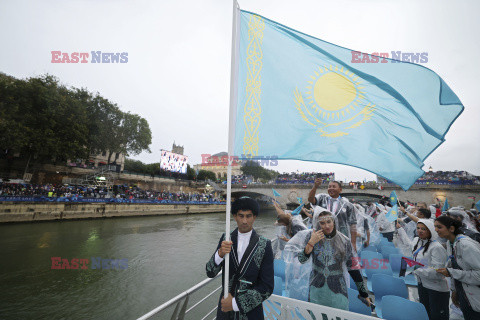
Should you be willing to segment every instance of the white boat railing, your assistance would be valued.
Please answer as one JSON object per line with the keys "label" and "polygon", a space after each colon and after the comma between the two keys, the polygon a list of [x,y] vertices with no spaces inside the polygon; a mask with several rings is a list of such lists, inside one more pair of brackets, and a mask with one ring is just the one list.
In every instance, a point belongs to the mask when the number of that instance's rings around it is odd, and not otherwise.
{"label": "white boat railing", "polygon": [[[197,284],[161,305],[152,310],[136,320],[145,320],[158,315],[162,315],[162,318],[174,320],[184,320],[189,313],[196,308],[207,303],[207,299],[211,297],[215,293],[221,290],[221,283],[212,291],[207,294],[192,306],[188,308],[191,296],[194,293],[205,287],[220,277],[222,273],[221,270],[215,278],[208,278]],[[286,307],[289,311],[292,308],[293,304],[302,301],[286,298],[273,295],[267,300]],[[327,309],[335,310],[336,314],[339,314],[339,310],[304,302],[309,305],[308,311],[309,310],[315,309],[318,314],[332,314],[332,312]],[[211,316],[217,309],[217,303],[215,303],[212,309],[211,309],[203,316],[195,315],[195,320],[199,319],[204,320]],[[373,317],[369,317],[363,318],[354,313],[348,312],[348,315],[354,315],[357,317],[349,319],[373,319]],[[279,317],[275,316],[275,319],[297,319],[298,318],[284,318],[287,314],[285,311],[282,316]],[[166,315],[173,305],[176,305],[170,316]],[[278,239],[276,238],[272,240],[272,247]],[[332,318],[335,320],[344,320],[340,318]],[[268,304],[264,305],[268,308]],[[211,319],[215,319],[214,315]],[[308,320],[312,318],[304,318]],[[328,319],[332,319],[330,316]],[[269,319],[274,319],[270,317]]]}
{"label": "white boat railing", "polygon": [[[276,295],[271,295],[263,304],[264,308],[265,318],[271,320],[344,320],[350,319],[361,320],[378,320],[378,317],[359,314],[348,311],[333,308],[298,300]],[[221,272],[214,278],[205,280],[178,295],[165,303],[139,318],[136,320],[145,320],[157,315],[163,315],[172,320],[183,320],[188,313],[201,304],[202,304],[211,296],[220,290],[222,286],[219,286],[187,310],[190,295],[202,288],[219,277]],[[217,303],[213,308],[203,316],[196,315],[194,319],[199,319],[204,320],[212,316],[211,319],[216,319],[214,314],[217,309]],[[170,315],[166,315],[164,311],[175,304],[175,308]]]}
{"label": "white boat railing", "polygon": [[[169,307],[175,305],[173,312],[169,318],[172,320],[183,320],[187,314],[197,307],[205,302],[208,298],[221,289],[221,284],[188,309],[187,309],[190,298],[192,294],[201,289],[205,287],[209,284],[214,281],[221,276],[222,272],[220,271],[216,277],[212,278],[208,278],[204,280],[185,291],[137,319],[138,320],[145,320],[159,314],[164,314]],[[212,314],[218,308],[216,303],[215,306],[211,311],[201,318],[203,320]],[[200,319],[197,316],[196,319]]]}
{"label": "white boat railing", "polygon": [[370,316],[324,306],[308,302],[298,300],[276,295],[272,295],[263,303],[264,311],[266,315],[266,319],[273,320],[343,320],[352,319],[359,320],[367,320],[372,319],[379,320],[379,317]]}
{"label": "white boat railing", "polygon": [[[214,290],[210,292],[188,309],[187,309],[190,298],[192,294],[205,287],[209,284],[214,281],[221,276],[222,272],[221,270],[216,277],[212,278],[208,278],[197,284],[147,313],[136,320],[145,320],[150,318],[156,315],[162,314],[164,315],[171,306],[175,305],[175,308],[169,319],[174,320],[184,320],[186,315],[190,312],[195,308],[205,303],[208,298],[221,289],[221,283]],[[213,313],[217,310],[217,305],[216,302],[213,309],[212,309],[206,314],[201,318],[197,316],[195,319],[205,320]],[[272,247],[278,239],[273,239],[272,242]],[[215,317],[211,318],[215,320]]]}

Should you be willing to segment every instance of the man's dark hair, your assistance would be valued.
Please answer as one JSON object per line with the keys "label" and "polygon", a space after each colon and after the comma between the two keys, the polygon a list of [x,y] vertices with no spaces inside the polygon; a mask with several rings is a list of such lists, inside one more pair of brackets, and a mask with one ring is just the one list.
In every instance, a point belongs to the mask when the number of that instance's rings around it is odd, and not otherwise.
{"label": "man's dark hair", "polygon": [[339,188],[342,188],[342,183],[340,181],[332,180],[333,181],[329,181],[337,184]]}
{"label": "man's dark hair", "polygon": [[426,219],[430,219],[431,217],[431,211],[427,209],[422,208],[421,207],[418,211],[423,214],[423,215],[425,218]]}
{"label": "man's dark hair", "polygon": [[248,210],[252,211],[252,212],[254,216],[258,216],[259,210],[259,205],[257,201],[249,197],[244,196],[236,200],[232,203],[231,214],[236,215],[240,210],[244,211]]}

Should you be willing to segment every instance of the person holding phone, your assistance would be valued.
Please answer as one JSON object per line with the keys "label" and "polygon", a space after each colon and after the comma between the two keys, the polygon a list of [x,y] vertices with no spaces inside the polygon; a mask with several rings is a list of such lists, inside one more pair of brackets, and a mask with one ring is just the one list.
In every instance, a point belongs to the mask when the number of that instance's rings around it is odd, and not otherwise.
{"label": "person holding phone", "polygon": [[337,181],[330,181],[328,187],[327,194],[324,193],[316,194],[317,189],[322,183],[322,178],[316,178],[307,200],[313,205],[322,207],[330,211],[338,222],[337,229],[343,234],[351,240],[352,246],[356,252],[356,242],[357,232],[356,228],[357,220],[354,207],[349,201],[341,197],[342,187],[341,182]]}

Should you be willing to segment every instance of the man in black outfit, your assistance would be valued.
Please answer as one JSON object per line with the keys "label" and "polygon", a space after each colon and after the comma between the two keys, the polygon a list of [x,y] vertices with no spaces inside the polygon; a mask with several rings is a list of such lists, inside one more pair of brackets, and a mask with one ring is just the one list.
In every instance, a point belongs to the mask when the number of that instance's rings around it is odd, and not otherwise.
{"label": "man in black outfit", "polygon": [[[238,227],[231,234],[231,241],[225,241],[225,234],[222,235],[216,250],[206,265],[207,276],[211,278],[215,277],[219,271],[224,269],[224,255],[230,252],[229,289],[228,297],[224,299],[224,292],[222,291],[218,306],[216,319],[247,319],[251,320],[264,319],[262,303],[272,294],[274,285],[274,262],[271,241],[257,234],[253,227],[254,222],[259,212],[259,205],[255,200],[248,197],[242,197],[233,202],[231,211]],[[223,272],[222,279],[224,278],[225,272]]]}

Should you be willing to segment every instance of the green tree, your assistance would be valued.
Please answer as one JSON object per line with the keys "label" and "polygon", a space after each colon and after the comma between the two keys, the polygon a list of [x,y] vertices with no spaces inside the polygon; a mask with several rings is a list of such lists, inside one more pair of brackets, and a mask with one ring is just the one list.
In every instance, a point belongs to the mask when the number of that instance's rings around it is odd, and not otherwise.
{"label": "green tree", "polygon": [[145,165],[142,161],[126,158],[125,161],[124,166],[124,170],[129,172],[140,173],[145,173],[146,171]]}
{"label": "green tree", "polygon": [[190,180],[195,180],[196,176],[196,174],[195,170],[191,167],[189,166],[191,165],[187,164],[187,179]]}
{"label": "green tree", "polygon": [[146,174],[151,175],[155,175],[159,173],[160,167],[160,163],[156,163],[146,164],[141,161],[127,158],[126,157],[124,166],[124,170],[134,173]]}
{"label": "green tree", "polygon": [[[19,152],[24,156],[33,157],[42,162],[52,160],[61,161],[81,159],[87,159],[90,153],[97,153],[109,152],[108,159],[109,164],[114,153],[119,153],[136,155],[144,151],[150,152],[149,146],[152,138],[151,131],[146,120],[138,115],[127,112],[122,112],[118,106],[98,94],[93,94],[84,89],[68,88],[60,84],[58,79],[50,75],[45,75],[37,78],[19,79],[0,73],[0,149],[5,153]],[[152,173],[156,172],[152,165],[147,171]]]}
{"label": "green tree", "polygon": [[213,181],[216,181],[216,176],[214,172],[206,170],[199,170],[197,177],[197,180],[205,180],[209,179]]}
{"label": "green tree", "polygon": [[82,104],[86,108],[88,116],[88,126],[89,130],[88,145],[88,150],[93,154],[98,154],[109,151],[112,146],[112,132],[116,131],[121,122],[122,113],[116,105],[111,103],[106,99],[102,97],[97,93],[93,95],[85,89],[75,89],[75,96]]}
{"label": "green tree", "polygon": [[270,170],[266,169],[259,164],[255,161],[246,161],[240,168],[243,174],[246,175],[250,175],[254,177],[256,179],[260,179],[265,182],[275,178],[275,177],[279,175],[279,173],[273,170]]}
{"label": "green tree", "polygon": [[1,137],[0,148],[6,150],[13,150],[20,151],[22,155],[27,156],[35,155],[38,160],[52,159],[63,160],[81,158],[85,158],[88,152],[86,148],[88,131],[86,110],[81,106],[70,90],[59,84],[55,77],[48,75],[36,78],[30,78],[26,80],[19,80],[1,74],[0,87],[0,113],[1,117],[0,124]]}
{"label": "green tree", "polygon": [[111,157],[114,152],[120,152],[126,155],[137,155],[143,151],[151,152],[149,146],[151,143],[152,135],[147,121],[138,115],[129,113],[122,113],[119,109],[114,118],[120,125],[114,126],[110,135],[111,138],[107,147],[109,154],[108,159],[108,163],[110,163]]}

